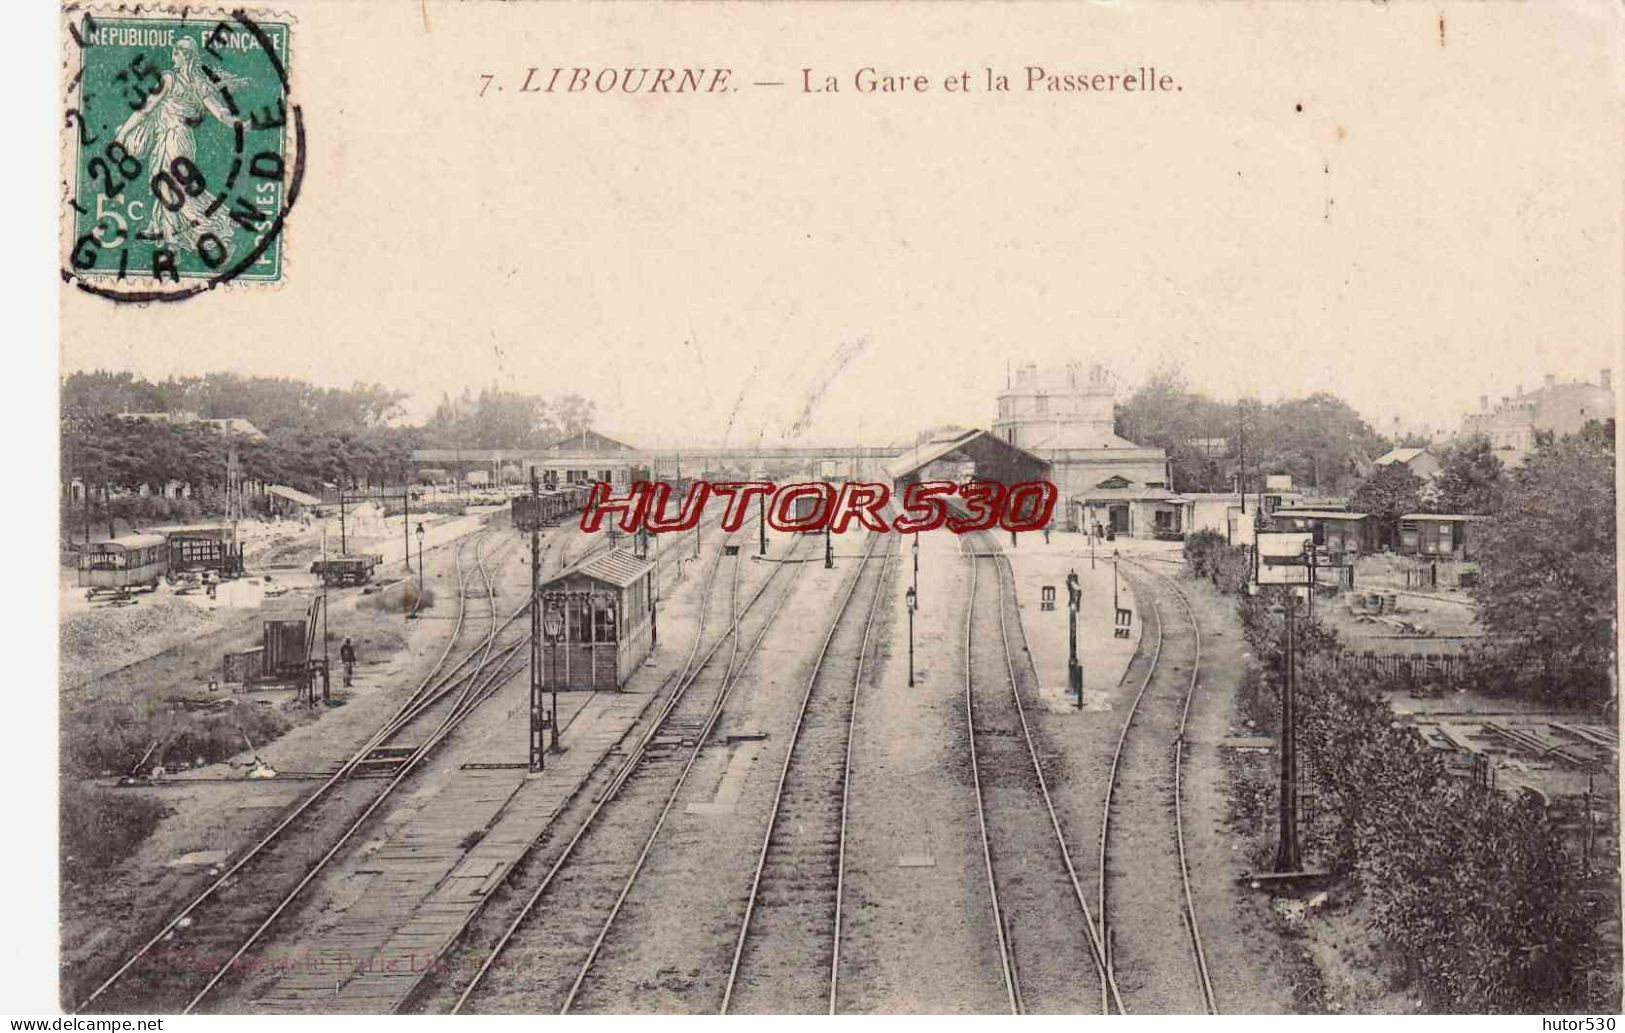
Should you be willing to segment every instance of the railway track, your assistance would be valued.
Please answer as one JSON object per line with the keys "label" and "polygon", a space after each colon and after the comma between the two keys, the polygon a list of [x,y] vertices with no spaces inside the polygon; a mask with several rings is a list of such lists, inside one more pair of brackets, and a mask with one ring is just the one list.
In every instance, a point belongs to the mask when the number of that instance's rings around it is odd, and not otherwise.
{"label": "railway track", "polygon": [[875,620],[897,543],[894,534],[870,534],[858,569],[848,580],[813,663],[786,748],[723,993],[721,1012],[836,1013],[839,998],[840,944],[852,741]]}
{"label": "railway track", "polygon": [[[693,765],[707,741],[737,679],[790,593],[787,582],[769,599],[778,581],[793,582],[799,563],[776,563],[761,584],[742,601],[740,591],[741,556],[730,562],[727,627],[706,647],[702,624],[683,666],[673,676],[666,699],[627,752],[627,759],[599,790],[595,801],[546,872],[520,904],[451,1008],[460,1014],[504,993],[521,993],[531,1009],[537,996],[561,1002],[560,1011],[568,1011],[582,992]],[[536,961],[536,968],[526,967],[524,986],[497,985],[506,979],[504,960],[517,952]],[[723,549],[707,573],[700,619],[705,623],[722,576]],[[642,845],[634,857],[628,843]],[[792,546],[792,554],[802,546],[799,537]],[[768,598],[766,614],[757,608]]]}
{"label": "railway track", "polygon": [[[429,672],[403,703],[362,746],[349,756],[329,778],[301,800],[259,840],[244,852],[194,899],[169,918],[159,931],[131,954],[75,1007],[78,1012],[97,1004],[109,1010],[152,1010],[150,998],[143,995],[131,1000],[114,994],[115,988],[127,991],[160,990],[171,980],[162,978],[182,966],[171,963],[181,959],[167,957],[177,952],[169,945],[195,923],[194,915],[206,905],[218,902],[228,888],[242,883],[246,868],[292,835],[303,830],[295,826],[309,824],[310,811],[336,793],[353,770],[386,739],[391,732],[406,723],[413,708],[424,701],[442,674],[466,617],[466,599],[461,590],[465,577],[461,567],[462,546],[460,542],[452,560],[459,586],[459,611],[446,647]],[[134,979],[138,986],[130,986],[129,977],[148,977]],[[127,1001],[129,1008],[119,1007]]]}
{"label": "railway track", "polygon": [[[965,705],[968,759],[977,806],[978,828],[1006,1003],[1012,1013],[1076,1013],[1095,992],[1122,1006],[1106,961],[1105,950],[1053,800],[1022,698],[1022,686],[1034,677],[1022,640],[1020,658],[1012,645],[1011,622],[1021,629],[1008,559],[987,534],[961,540],[968,554],[969,585],[964,628]],[[979,616],[984,628],[979,638],[996,645],[977,649]],[[1093,988],[1080,974],[1092,972],[1096,978]]]}
{"label": "railway track", "polygon": [[[496,647],[496,635],[514,620],[500,621],[490,571],[482,551],[487,532],[457,543],[453,553],[454,577],[458,585],[458,610],[447,644],[427,674],[387,720],[324,781],[300,800],[270,829],[112,972],[79,1004],[76,1010],[191,1011],[206,999],[413,768],[502,681],[511,676],[517,646]],[[423,741],[402,754],[396,773],[381,790],[374,779],[354,778],[405,732],[427,726],[431,729]],[[449,663],[469,620],[469,587],[478,579],[489,608],[488,627],[456,664]],[[308,862],[312,839],[321,842],[334,827],[342,827],[337,839],[314,864]],[[462,556],[471,539],[474,547],[472,562],[465,566]],[[280,899],[267,914],[262,903],[268,895]]]}
{"label": "railway track", "polygon": [[[1110,970],[1138,1011],[1217,1014],[1219,1007],[1208,970],[1190,883],[1183,824],[1182,794],[1184,739],[1191,703],[1200,680],[1201,631],[1189,599],[1167,575],[1127,560],[1149,577],[1136,580],[1135,589],[1156,619],[1156,641],[1149,654],[1142,647],[1131,664],[1141,664],[1142,676],[1119,735],[1109,774],[1099,845],[1098,907]],[[1183,615],[1184,623],[1172,627],[1164,604],[1172,602]],[[1177,904],[1182,920],[1177,928],[1167,921],[1168,906]],[[1115,873],[1110,866],[1113,850],[1126,860]]]}

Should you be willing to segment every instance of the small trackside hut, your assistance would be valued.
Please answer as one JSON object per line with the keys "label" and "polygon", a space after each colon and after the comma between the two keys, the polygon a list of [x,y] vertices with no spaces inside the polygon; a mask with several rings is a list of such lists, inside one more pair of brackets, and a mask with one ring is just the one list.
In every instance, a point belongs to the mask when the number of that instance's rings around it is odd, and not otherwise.
{"label": "small trackside hut", "polygon": [[1398,552],[1436,559],[1473,560],[1474,544],[1469,533],[1470,524],[1486,521],[1488,517],[1475,515],[1411,513],[1400,516]]}
{"label": "small trackside hut", "polygon": [[620,689],[653,648],[654,565],[623,550],[615,549],[587,559],[555,575],[541,586],[543,644],[541,684],[548,691]]}

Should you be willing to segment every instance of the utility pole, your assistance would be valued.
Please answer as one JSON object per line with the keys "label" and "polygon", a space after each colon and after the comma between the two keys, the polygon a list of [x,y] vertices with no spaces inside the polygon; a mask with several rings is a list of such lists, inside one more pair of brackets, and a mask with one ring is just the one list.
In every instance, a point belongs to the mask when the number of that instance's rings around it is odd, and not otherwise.
{"label": "utility pole", "polygon": [[1298,801],[1296,744],[1295,739],[1296,643],[1295,619],[1296,597],[1293,587],[1287,586],[1285,594],[1286,626],[1286,642],[1280,737],[1281,761],[1279,803],[1279,841],[1275,867],[1277,873],[1294,873],[1301,869],[1297,822]]}
{"label": "utility pole", "polygon": [[1238,433],[1239,443],[1237,485],[1240,496],[1241,513],[1245,515],[1247,511],[1246,504],[1245,473],[1246,464],[1245,445],[1245,409],[1243,400],[1238,400]]}
{"label": "utility pole", "polygon": [[[323,660],[324,702],[328,701],[328,694],[330,663],[330,638],[328,630],[328,578],[324,575],[322,582],[321,606],[322,610]],[[324,522],[322,543],[323,567],[325,573],[327,554],[326,545],[327,539],[325,522]],[[314,705],[314,686],[312,686],[312,705]]]}
{"label": "utility pole", "polygon": [[[539,521],[533,521],[530,533],[531,586],[529,603],[530,631],[530,710],[529,733],[529,772],[541,773],[545,766],[544,716],[541,672],[542,626],[540,599],[540,544]],[[535,467],[531,466],[530,487],[535,512],[539,513],[539,488]]]}
{"label": "utility pole", "polygon": [[825,569],[833,569],[833,554],[832,541],[830,529],[828,522],[826,520],[825,527]]}
{"label": "utility pole", "polygon": [[412,570],[411,559],[411,529],[409,508],[410,498],[410,488],[409,483],[403,483],[403,540],[405,547],[405,568],[408,573]]}
{"label": "utility pole", "polygon": [[759,496],[759,556],[765,556],[767,551],[767,534],[765,521],[766,501],[766,496]]}
{"label": "utility pole", "polygon": [[341,541],[341,555],[348,555],[346,527],[346,492],[341,479],[339,490],[339,498]]}

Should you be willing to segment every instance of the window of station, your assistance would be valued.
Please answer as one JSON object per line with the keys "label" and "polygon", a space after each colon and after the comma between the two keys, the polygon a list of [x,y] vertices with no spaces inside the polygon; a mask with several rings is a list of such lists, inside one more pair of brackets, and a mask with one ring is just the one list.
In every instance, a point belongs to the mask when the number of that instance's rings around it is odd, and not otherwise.
{"label": "window of station", "polygon": [[568,620],[567,641],[579,643],[590,643],[592,639],[592,603],[589,595],[585,593],[571,593],[566,611]]}
{"label": "window of station", "polygon": [[601,595],[594,601],[593,612],[594,630],[593,641],[600,643],[615,643],[618,639],[617,604],[613,596]]}

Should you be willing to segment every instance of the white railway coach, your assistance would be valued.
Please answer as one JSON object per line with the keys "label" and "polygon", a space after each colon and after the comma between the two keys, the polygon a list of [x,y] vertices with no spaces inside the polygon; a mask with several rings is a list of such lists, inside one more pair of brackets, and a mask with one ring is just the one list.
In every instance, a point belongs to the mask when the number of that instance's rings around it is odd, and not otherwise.
{"label": "white railway coach", "polygon": [[86,589],[87,599],[102,594],[124,595],[135,590],[153,591],[168,570],[169,548],[165,537],[153,534],[133,534],[91,544],[81,555],[79,569],[79,586]]}

